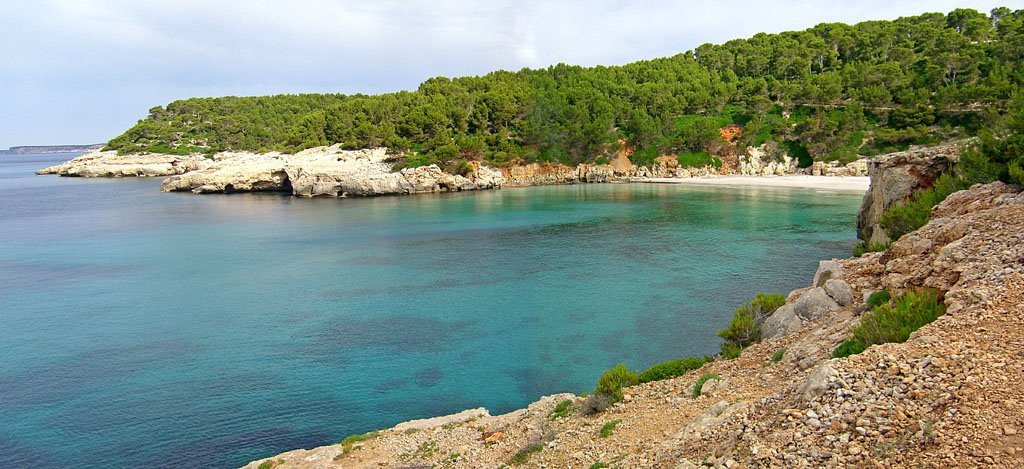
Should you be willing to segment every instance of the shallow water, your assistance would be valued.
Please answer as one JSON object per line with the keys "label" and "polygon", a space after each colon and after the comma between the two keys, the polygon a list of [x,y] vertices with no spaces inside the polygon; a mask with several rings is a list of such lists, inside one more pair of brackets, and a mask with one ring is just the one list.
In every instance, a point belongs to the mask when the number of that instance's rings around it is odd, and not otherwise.
{"label": "shallow water", "polygon": [[720,341],[713,334],[727,323],[735,308],[761,290],[786,291],[808,284],[819,259],[847,255],[854,240],[854,215],[861,196],[820,190],[615,184],[540,187],[471,193],[335,200],[304,200],[272,194],[222,196],[160,193],[158,179],[91,180],[31,175],[31,171],[70,157],[66,155],[0,156],[0,461],[4,467],[230,467],[290,449],[330,444],[349,434],[483,405],[496,414],[520,407],[547,393],[590,391],[600,373],[620,361],[639,369],[670,358],[716,353]]}

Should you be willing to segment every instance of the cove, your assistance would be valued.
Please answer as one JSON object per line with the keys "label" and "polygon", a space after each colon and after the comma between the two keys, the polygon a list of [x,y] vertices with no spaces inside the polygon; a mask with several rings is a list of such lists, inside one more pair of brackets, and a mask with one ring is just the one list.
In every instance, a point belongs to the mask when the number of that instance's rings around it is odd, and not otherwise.
{"label": "cove", "polygon": [[0,156],[0,461],[11,467],[103,466],[108,467],[231,467],[290,449],[328,444],[351,434],[482,405],[495,414],[522,407],[545,393],[591,391],[599,373],[621,361],[636,369],[681,356],[715,353],[720,340],[713,333],[726,325],[735,308],[760,291],[787,291],[808,284],[819,259],[847,256],[855,237],[854,217],[861,195],[807,189],[698,187],[652,184],[597,184],[365,199],[298,199],[272,194],[195,195],[160,193],[160,180],[91,180],[34,176],[31,172],[68,156]]}

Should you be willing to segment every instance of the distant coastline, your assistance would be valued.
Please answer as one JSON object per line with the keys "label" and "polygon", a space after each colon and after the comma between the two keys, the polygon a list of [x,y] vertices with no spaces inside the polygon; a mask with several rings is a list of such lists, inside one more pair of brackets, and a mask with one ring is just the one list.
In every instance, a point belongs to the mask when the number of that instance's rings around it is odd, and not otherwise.
{"label": "distant coastline", "polygon": [[99,144],[77,145],[59,145],[37,146],[13,146],[6,150],[0,150],[0,155],[23,154],[46,154],[69,153],[86,152],[101,149],[105,144]]}

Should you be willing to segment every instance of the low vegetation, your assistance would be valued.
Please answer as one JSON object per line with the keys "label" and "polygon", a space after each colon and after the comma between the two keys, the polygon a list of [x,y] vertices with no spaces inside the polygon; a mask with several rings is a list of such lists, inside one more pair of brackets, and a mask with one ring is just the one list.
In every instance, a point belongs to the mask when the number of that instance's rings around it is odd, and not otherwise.
{"label": "low vegetation", "polygon": [[705,373],[695,382],[692,393],[692,397],[695,398],[699,397],[701,394],[701,390],[703,386],[707,381],[712,380],[719,380],[719,375],[714,373]]}
{"label": "low vegetation", "polygon": [[781,361],[788,350],[787,348],[782,348],[776,352],[772,355],[771,360],[773,363],[777,363]]}
{"label": "low vegetation", "polygon": [[662,380],[679,376],[684,374],[689,371],[697,369],[713,359],[710,357],[685,357],[678,359],[661,363],[652,366],[639,375],[639,382],[644,383]]}
{"label": "low vegetation", "polygon": [[558,403],[549,415],[550,420],[556,420],[560,418],[564,418],[571,414],[574,409],[572,407],[572,400],[567,399]]}
{"label": "low vegetation", "polygon": [[629,370],[625,364],[618,364],[613,368],[605,372],[600,378],[595,389],[595,396],[602,395],[608,397],[612,403],[621,401],[623,398],[622,388],[635,385],[640,383],[639,375],[635,372]]}
{"label": "low vegetation", "polygon": [[615,419],[604,424],[599,432],[599,437],[606,438],[612,435],[617,425],[621,423],[622,419]]}
{"label": "low vegetation", "polygon": [[737,309],[728,327],[717,332],[718,336],[724,339],[721,349],[723,358],[729,359],[737,357],[743,349],[761,339],[761,327],[765,319],[773,313],[780,307],[785,304],[785,296],[777,293],[758,293],[751,302]]}
{"label": "low vegetation", "polygon": [[833,353],[833,357],[839,358],[857,354],[876,344],[905,342],[913,332],[936,319],[945,313],[945,306],[939,302],[937,292],[933,290],[923,290],[919,292],[908,292],[901,297],[875,306],[872,311],[863,315],[859,326],[853,330],[853,336],[839,345]]}
{"label": "low vegetation", "polygon": [[527,445],[519,450],[509,461],[509,465],[522,465],[529,461],[533,454],[537,453],[543,450],[544,444],[540,442],[536,442]]}
{"label": "low vegetation", "polygon": [[855,257],[859,257],[871,252],[881,252],[890,248],[892,243],[890,242],[879,243],[875,242],[873,243],[865,241],[860,241],[853,246],[852,250]]}

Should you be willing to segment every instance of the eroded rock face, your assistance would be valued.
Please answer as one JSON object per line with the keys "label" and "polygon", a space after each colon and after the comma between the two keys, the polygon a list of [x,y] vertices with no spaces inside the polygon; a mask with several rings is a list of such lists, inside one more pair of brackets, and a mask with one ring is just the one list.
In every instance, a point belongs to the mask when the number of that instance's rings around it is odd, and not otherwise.
{"label": "eroded rock face", "polygon": [[209,165],[209,160],[200,155],[188,155],[184,156],[157,154],[150,153],[130,155],[118,155],[116,151],[102,151],[96,150],[61,164],[38,170],[36,174],[54,174],[62,176],[76,177],[152,177],[176,175],[205,168]]}
{"label": "eroded rock face", "polygon": [[871,186],[865,196],[857,216],[858,238],[873,243],[883,243],[891,241],[879,224],[881,216],[885,211],[908,200],[915,192],[932,187],[935,181],[951,164],[959,159],[959,146],[952,144],[911,150],[879,156],[867,162],[868,174],[871,178]]}
{"label": "eroded rock face", "polygon": [[745,155],[739,156],[738,173],[742,175],[757,176],[770,176],[792,174],[798,172],[797,160],[786,154],[774,144],[767,143],[757,147],[749,147]]}

